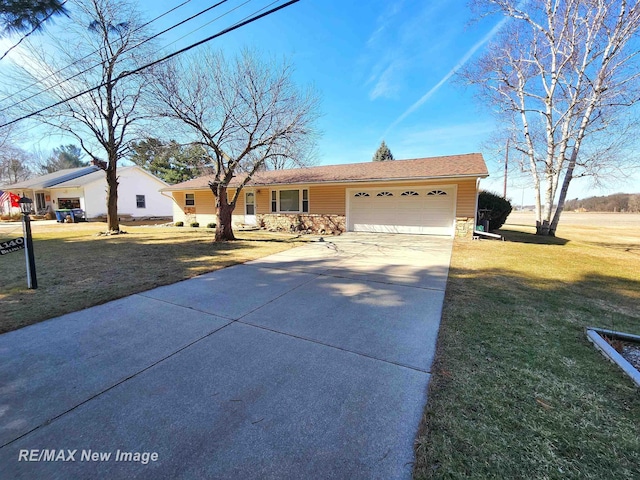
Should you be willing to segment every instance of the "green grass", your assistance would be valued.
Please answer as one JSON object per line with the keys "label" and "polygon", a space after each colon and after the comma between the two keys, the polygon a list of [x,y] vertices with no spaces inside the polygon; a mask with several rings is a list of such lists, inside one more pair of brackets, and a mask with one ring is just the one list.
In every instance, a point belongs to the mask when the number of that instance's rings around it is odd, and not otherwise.
{"label": "green grass", "polygon": [[632,381],[594,349],[585,337],[584,326],[597,326],[640,334],[640,238],[639,229],[600,228],[573,226],[559,229],[559,238],[541,239],[531,234],[532,229],[506,226],[504,233],[509,242],[457,241],[454,249],[428,403],[416,443],[415,478],[536,478],[615,479],[640,478],[640,396]]}
{"label": "green grass", "polygon": [[[0,333],[23,327],[40,321],[162,285],[168,284],[231,265],[244,262],[300,245],[300,240],[291,235],[256,232],[236,232],[239,241],[214,243],[214,230],[205,229],[125,226],[126,235],[106,237],[95,234],[106,229],[106,224],[99,223],[42,225],[33,221],[35,255],[37,270],[38,290],[27,290],[24,251],[15,252],[0,257]],[[22,228],[5,228],[0,231],[0,241],[21,236]]]}

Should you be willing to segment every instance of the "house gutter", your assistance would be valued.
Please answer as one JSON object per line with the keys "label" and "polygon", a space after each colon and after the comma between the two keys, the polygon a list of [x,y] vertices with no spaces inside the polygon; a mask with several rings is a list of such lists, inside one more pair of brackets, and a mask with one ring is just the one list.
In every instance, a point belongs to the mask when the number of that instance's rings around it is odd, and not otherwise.
{"label": "house gutter", "polygon": [[163,192],[166,190],[162,189],[158,191],[162,194],[161,195],[171,199],[177,206],[181,207],[181,206],[177,201],[172,195],[167,195]]}
{"label": "house gutter", "polygon": [[[250,183],[244,186],[257,188],[268,187],[276,187],[290,185],[337,185],[346,184],[367,183],[390,182],[397,183],[417,181],[458,179],[475,178],[486,178],[490,175],[488,174],[473,174],[457,175],[439,176],[421,177],[399,178],[386,178],[368,179],[346,180],[314,181],[302,181],[274,183]],[[160,191],[176,191],[199,190],[207,190],[208,186],[195,186],[197,187],[165,188]],[[229,185],[229,189],[237,188],[237,186]]]}

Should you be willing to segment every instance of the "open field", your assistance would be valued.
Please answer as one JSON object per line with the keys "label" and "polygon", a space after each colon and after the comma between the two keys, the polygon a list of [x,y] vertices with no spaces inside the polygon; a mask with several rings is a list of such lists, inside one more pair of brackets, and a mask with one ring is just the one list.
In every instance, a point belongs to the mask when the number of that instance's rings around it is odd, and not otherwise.
{"label": "open field", "polygon": [[[560,223],[560,228],[567,226],[577,226],[586,228],[593,227],[619,227],[636,228],[640,227],[640,213],[618,213],[596,212],[562,212]],[[508,223],[511,225],[535,225],[535,212],[525,212],[515,211],[509,216]]]}
{"label": "open field", "polygon": [[[53,317],[159,286],[176,282],[193,276],[281,251],[299,245],[300,239],[290,235],[255,232],[236,232],[237,242],[213,243],[214,230],[186,227],[122,226],[128,234],[108,237],[96,235],[107,228],[105,223],[58,224],[54,222],[33,222],[34,248],[37,270],[38,290],[30,290],[26,288],[25,256],[23,251],[11,253],[0,257],[0,333],[15,329]],[[20,223],[0,223],[0,241],[22,236],[22,228]]]}
{"label": "open field", "polygon": [[640,478],[640,395],[631,381],[617,367],[607,362],[586,339],[584,328],[592,325],[640,334],[640,216],[617,214],[572,214],[562,218],[557,238],[537,238],[533,233],[533,215],[514,214],[502,231],[508,241],[459,241],[455,243],[436,358],[427,407],[416,445],[415,478]]}

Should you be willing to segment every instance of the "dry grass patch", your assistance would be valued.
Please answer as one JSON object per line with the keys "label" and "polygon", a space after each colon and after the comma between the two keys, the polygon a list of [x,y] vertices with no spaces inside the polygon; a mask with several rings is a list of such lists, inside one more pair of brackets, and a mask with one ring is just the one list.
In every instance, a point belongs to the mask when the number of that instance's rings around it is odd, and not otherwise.
{"label": "dry grass patch", "polygon": [[[201,274],[275,253],[300,245],[304,241],[291,235],[256,232],[239,232],[237,242],[213,243],[214,230],[169,227],[125,226],[126,235],[106,237],[95,234],[106,229],[106,224],[99,223],[39,225],[34,221],[34,246],[39,289],[30,291],[26,287],[25,261],[23,252],[16,252],[0,257],[2,277],[0,292],[0,334],[50,318],[163,285],[169,284]],[[22,231],[5,227],[0,230],[0,240],[22,236]]]}
{"label": "dry grass patch", "polygon": [[533,236],[533,227],[506,225],[504,232],[509,242],[459,241],[455,243],[428,403],[416,444],[415,478],[640,478],[640,397],[632,382],[595,350],[585,337],[584,326],[598,326],[640,333],[640,281],[638,275],[640,253],[626,244],[640,244],[640,228],[607,225],[606,230],[590,225],[562,225],[555,240]]}

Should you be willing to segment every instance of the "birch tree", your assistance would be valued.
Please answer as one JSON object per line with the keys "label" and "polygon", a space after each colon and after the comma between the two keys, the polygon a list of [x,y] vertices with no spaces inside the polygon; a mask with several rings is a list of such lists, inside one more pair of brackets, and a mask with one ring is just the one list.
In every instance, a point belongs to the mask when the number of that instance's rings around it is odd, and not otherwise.
{"label": "birch tree", "polygon": [[23,98],[18,107],[28,112],[72,97],[80,92],[99,86],[94,90],[41,113],[36,119],[76,138],[82,149],[94,163],[105,171],[107,186],[107,220],[109,233],[119,233],[118,209],[118,162],[128,154],[131,141],[135,136],[135,127],[143,120],[139,104],[145,82],[139,75],[121,76],[125,72],[133,70],[148,60],[148,46],[141,46],[147,36],[134,6],[125,0],[78,0],[70,11],[71,21],[62,33],[46,38],[46,49],[41,43],[28,42],[14,83],[21,88]]}
{"label": "birch tree", "polygon": [[[286,63],[261,60],[255,52],[246,50],[233,59],[228,59],[220,52],[205,50],[199,54],[166,64],[155,72],[155,97],[159,103],[152,107],[154,111],[186,127],[186,133],[192,137],[191,141],[201,145],[207,157],[207,166],[213,171],[209,185],[216,202],[216,241],[235,240],[232,225],[232,215],[243,188],[257,171],[264,169],[267,162],[298,161],[306,157],[314,138],[314,122],[317,116],[318,100],[313,91],[299,89],[292,80],[292,67]],[[233,195],[228,195],[228,188],[234,177],[240,181]]]}
{"label": "birch tree", "polygon": [[505,126],[512,126],[511,143],[526,158],[523,167],[530,175],[535,192],[536,230],[539,235],[555,235],[571,182],[577,177],[601,173],[609,167],[625,167],[611,163],[624,156],[619,140],[629,127],[633,109],[639,98],[638,32],[640,25],[640,5],[638,0],[539,0],[527,2],[512,0],[477,0],[476,4],[484,14],[496,13],[506,16],[509,20],[482,57],[463,73],[465,81],[479,86],[482,99],[492,105]]}

